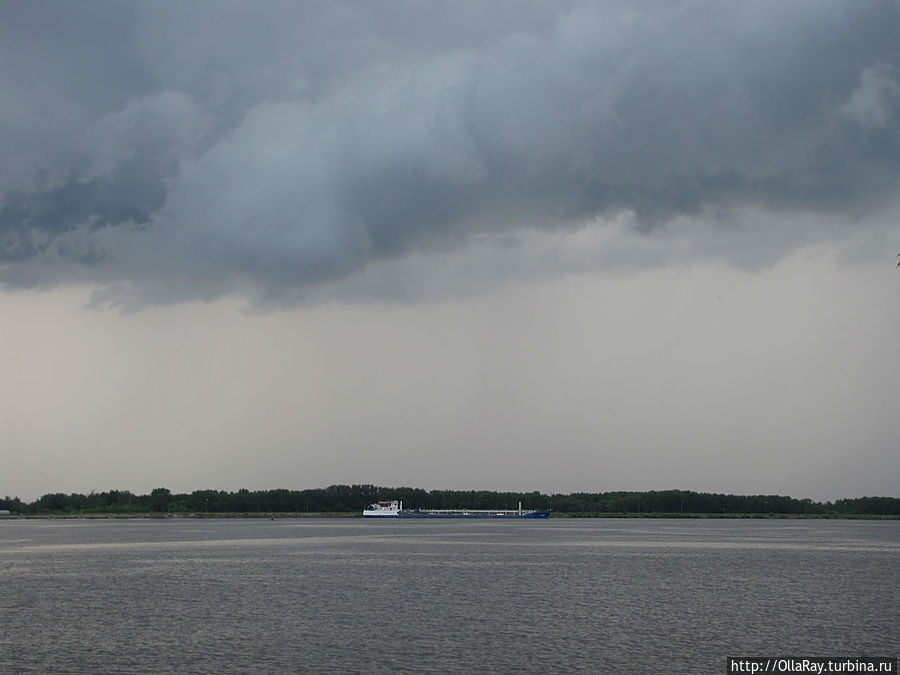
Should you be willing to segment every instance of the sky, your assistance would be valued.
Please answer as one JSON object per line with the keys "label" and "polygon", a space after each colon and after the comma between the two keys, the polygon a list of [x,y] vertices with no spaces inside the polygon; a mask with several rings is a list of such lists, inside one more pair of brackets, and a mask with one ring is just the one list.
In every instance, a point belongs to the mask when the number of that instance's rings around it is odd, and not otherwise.
{"label": "sky", "polygon": [[427,488],[558,492],[670,489],[831,499],[872,495],[900,496],[900,269],[900,5],[895,1],[767,0],[752,3],[486,0],[357,2],[59,1],[0,4],[0,493],[32,500],[48,492],[303,488],[356,483]]}

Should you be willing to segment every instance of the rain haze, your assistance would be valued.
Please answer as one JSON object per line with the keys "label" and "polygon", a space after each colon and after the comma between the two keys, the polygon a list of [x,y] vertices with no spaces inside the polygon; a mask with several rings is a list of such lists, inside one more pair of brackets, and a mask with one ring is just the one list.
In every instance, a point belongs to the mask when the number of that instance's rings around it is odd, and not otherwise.
{"label": "rain haze", "polygon": [[675,489],[833,499],[871,495],[900,496],[900,269],[900,4],[885,1],[619,2],[105,2],[4,2],[0,11],[0,493],[32,500],[47,492],[308,488],[338,483],[545,492]]}

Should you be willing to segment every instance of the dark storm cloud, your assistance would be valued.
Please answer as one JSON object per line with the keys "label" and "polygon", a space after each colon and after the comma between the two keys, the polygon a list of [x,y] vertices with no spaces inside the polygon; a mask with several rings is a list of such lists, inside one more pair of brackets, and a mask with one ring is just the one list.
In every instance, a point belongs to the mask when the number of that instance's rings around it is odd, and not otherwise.
{"label": "dark storm cloud", "polygon": [[529,9],[520,3],[269,4],[177,3],[146,6],[48,4],[4,8],[2,86],[13,103],[3,114],[3,196],[0,209],[0,278],[9,284],[54,283],[75,279],[130,286],[148,300],[211,296],[248,288],[273,294],[354,273],[369,263],[418,251],[455,248],[470,235],[516,228],[556,228],[623,211],[635,212],[640,227],[649,231],[674,217],[737,207],[868,216],[895,197],[900,159],[900,11],[896,2],[695,3],[540,4]]}

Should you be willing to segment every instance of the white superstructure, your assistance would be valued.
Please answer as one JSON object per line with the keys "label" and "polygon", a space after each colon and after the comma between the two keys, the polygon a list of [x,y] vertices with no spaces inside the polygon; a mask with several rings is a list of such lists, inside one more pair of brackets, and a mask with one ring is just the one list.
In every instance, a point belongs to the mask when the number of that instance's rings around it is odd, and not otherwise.
{"label": "white superstructure", "polygon": [[362,512],[364,517],[398,517],[402,508],[402,502],[397,500],[390,501],[380,501],[372,504]]}

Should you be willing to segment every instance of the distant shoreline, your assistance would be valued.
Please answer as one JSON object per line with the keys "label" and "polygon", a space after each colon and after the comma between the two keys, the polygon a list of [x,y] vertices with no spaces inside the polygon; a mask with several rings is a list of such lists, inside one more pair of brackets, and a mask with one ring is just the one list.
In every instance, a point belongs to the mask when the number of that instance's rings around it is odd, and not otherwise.
{"label": "distant shoreline", "polygon": [[[348,519],[361,518],[361,514],[350,512],[278,512],[274,513],[237,512],[233,513],[122,513],[38,514],[0,514],[0,521],[9,520],[123,520],[246,519],[259,520],[292,519]],[[900,520],[900,516],[888,514],[840,514],[734,513],[722,514],[700,513],[632,513],[611,512],[607,513],[551,513],[551,518],[560,519],[685,519],[690,520],[709,519],[721,520],[725,519],[812,520]]]}
{"label": "distant shoreline", "polygon": [[293,517],[352,517],[361,515],[366,506],[381,501],[397,501],[423,509],[512,509],[518,508],[550,510],[553,517],[752,518],[771,518],[838,517],[857,518],[900,517],[900,497],[873,496],[839,499],[829,502],[816,502],[811,499],[770,494],[740,495],[673,490],[634,492],[560,493],[439,490],[354,484],[295,490],[281,488],[251,491],[243,488],[233,492],[209,489],[177,494],[163,487],[153,489],[148,495],[118,490],[85,494],[48,493],[31,503],[24,503],[17,497],[0,499],[0,515],[66,516],[159,517],[173,516],[195,518],[216,516],[254,518]]}

